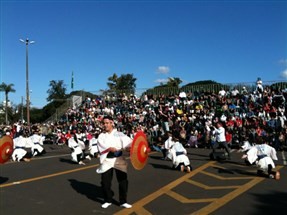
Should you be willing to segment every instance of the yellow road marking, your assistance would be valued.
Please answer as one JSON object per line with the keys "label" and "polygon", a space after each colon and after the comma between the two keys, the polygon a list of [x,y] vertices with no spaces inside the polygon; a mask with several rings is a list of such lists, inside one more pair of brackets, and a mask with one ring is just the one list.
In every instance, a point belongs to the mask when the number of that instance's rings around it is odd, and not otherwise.
{"label": "yellow road marking", "polygon": [[[237,189],[216,200],[205,207],[193,213],[192,214],[192,215],[196,215],[209,214],[213,212],[224,205],[228,202],[240,195],[248,190],[252,187],[261,182],[266,178],[263,177],[257,177],[245,184],[240,186],[241,187]],[[276,171],[280,169],[284,166],[280,166],[276,167]]]}
{"label": "yellow road marking", "polygon": [[97,164],[95,165],[87,166],[80,168],[69,170],[52,174],[42,176],[38,177],[31,178],[14,182],[9,183],[1,185],[0,184],[0,188],[7,187],[15,185],[17,185],[34,181],[43,179],[57,176],[67,174],[74,172],[80,171],[92,168],[99,166],[99,164]]}
{"label": "yellow road marking", "polygon": [[[17,185],[34,181],[43,179],[57,176],[67,174],[74,172],[80,171],[92,168],[99,166],[99,164],[94,164],[96,165],[87,166],[80,168],[69,170],[52,174],[48,175],[41,176],[28,179],[17,181],[1,185],[0,184],[0,188],[7,187],[15,185]],[[152,152],[148,154],[153,154],[156,152]],[[130,157],[126,158],[129,159],[129,158]]]}
{"label": "yellow road marking", "polygon": [[201,171],[201,173],[221,180],[233,180],[248,179],[253,179],[255,177],[257,176],[250,177],[250,176],[243,177],[245,176],[239,177],[223,177],[209,172],[203,171]]}
{"label": "yellow road marking", "polygon": [[153,193],[147,196],[135,203],[134,203],[132,208],[130,209],[124,209],[119,211],[114,215],[123,215],[135,213],[138,214],[144,214],[144,211],[147,211],[142,207],[145,205],[146,205],[160,196],[168,192],[173,188],[177,186],[188,179],[209,166],[215,162],[216,161],[211,161],[199,167],[191,172],[165,186]]}
{"label": "yellow road marking", "polygon": [[209,205],[191,214],[194,215],[205,214],[209,214],[214,211],[221,207],[244,192],[248,190],[252,187],[264,180],[264,178],[258,178],[255,178],[249,182],[244,185],[243,184],[240,188],[233,191],[209,204]]}
{"label": "yellow road marking", "polygon": [[[17,185],[34,181],[43,179],[57,176],[67,174],[74,172],[80,171],[92,168],[99,166],[99,164],[95,164],[95,165],[88,166],[80,168],[69,170],[61,172],[48,175],[46,175],[38,177],[22,180],[9,183],[1,185],[0,184],[0,188],[7,187],[15,185]],[[152,152],[148,154],[153,154],[156,152]],[[129,158],[130,157],[126,158],[129,159]]]}
{"label": "yellow road marking", "polygon": [[[115,215],[138,214],[142,214],[147,215],[152,214],[143,207],[160,196],[166,194],[183,203],[192,203],[211,202],[210,204],[203,208],[193,213],[194,214],[208,214],[216,210],[224,205],[228,202],[250,189],[252,187],[264,180],[266,178],[254,177],[235,177],[231,178],[219,177],[215,177],[221,180],[233,180],[252,179],[252,180],[243,185],[237,186],[217,186],[213,187],[205,186],[202,184],[189,179],[198,173],[203,173],[210,176],[214,177],[216,175],[203,171],[207,168],[215,163],[214,161],[205,164],[194,170],[190,173],[176,180],[165,186],[153,193],[145,197],[137,202],[133,204],[133,208],[129,209],[123,209],[115,213]],[[189,199],[171,190],[178,185],[183,182],[187,182],[192,183],[200,187],[207,189],[235,189],[235,190],[220,198],[198,199]],[[275,169],[279,169],[283,167],[278,167]]]}
{"label": "yellow road marking", "polygon": [[201,188],[208,190],[224,189],[235,189],[241,187],[239,186],[235,186],[237,185],[231,186],[210,186],[203,184],[199,182],[193,181],[195,180],[188,179],[187,182]]}
{"label": "yellow road marking", "polygon": [[171,190],[170,190],[166,192],[166,194],[177,200],[182,203],[197,203],[212,202],[216,200],[218,198],[213,198],[197,199],[193,199],[187,198]]}
{"label": "yellow road marking", "polygon": [[[242,163],[228,163],[229,165],[241,167],[246,167],[246,164]],[[214,164],[211,166],[223,169],[230,169],[216,164]]]}

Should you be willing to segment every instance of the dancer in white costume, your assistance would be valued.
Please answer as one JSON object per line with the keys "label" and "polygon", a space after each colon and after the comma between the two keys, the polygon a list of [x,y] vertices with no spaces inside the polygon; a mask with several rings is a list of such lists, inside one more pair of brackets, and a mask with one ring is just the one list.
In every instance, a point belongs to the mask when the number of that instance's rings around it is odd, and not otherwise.
{"label": "dancer in white costume", "polygon": [[256,145],[250,148],[246,155],[246,157],[251,164],[255,162],[257,167],[258,167],[258,175],[262,176],[266,176],[266,175],[271,178],[275,178],[278,179],[280,178],[280,174],[278,171],[276,172],[272,170],[275,168],[275,164],[273,160],[278,160],[276,150],[272,147],[264,142],[264,137],[260,136],[259,135],[256,139]]}
{"label": "dancer in white costume", "polygon": [[119,189],[119,200],[121,207],[127,208],[131,208],[133,206],[127,203],[128,180],[127,175],[127,162],[123,155],[123,150],[127,150],[131,147],[132,139],[123,133],[118,131],[114,127],[114,123],[113,118],[109,116],[105,116],[103,119],[103,124],[104,132],[99,135],[98,140],[98,145],[100,154],[100,166],[96,171],[101,174],[101,185],[103,190],[104,198],[104,204],[102,204],[102,208],[107,208],[112,204],[113,192],[111,188],[113,175],[114,171],[115,171]]}
{"label": "dancer in white costume", "polygon": [[191,170],[190,161],[187,155],[187,151],[179,141],[180,136],[179,132],[175,131],[174,133],[173,131],[173,136],[172,136],[174,143],[171,148],[170,150],[173,166],[175,169],[179,169],[183,172],[186,168],[186,171],[189,173]]}

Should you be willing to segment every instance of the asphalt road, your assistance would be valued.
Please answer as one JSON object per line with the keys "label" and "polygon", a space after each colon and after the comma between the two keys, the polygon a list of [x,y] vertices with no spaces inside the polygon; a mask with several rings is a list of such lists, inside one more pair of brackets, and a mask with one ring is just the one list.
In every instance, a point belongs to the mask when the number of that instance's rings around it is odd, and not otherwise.
{"label": "asphalt road", "polygon": [[171,161],[162,160],[159,152],[151,152],[147,164],[143,170],[137,171],[129,164],[129,187],[128,202],[134,206],[130,209],[119,208],[117,184],[114,176],[113,189],[115,193],[113,205],[106,209],[101,209],[102,197],[100,185],[100,175],[96,174],[96,169],[99,165],[99,159],[93,159],[84,166],[73,164],[70,160],[70,152],[68,148],[54,145],[45,145],[48,154],[32,159],[30,163],[22,162],[8,162],[0,166],[0,215],[60,215],[67,214],[71,215],[108,214],[157,214],[161,215],[176,214],[209,214],[256,215],[280,213],[287,213],[287,171],[286,162],[287,152],[278,152],[278,160],[276,164],[281,173],[281,180],[258,177],[254,166],[246,166],[240,158],[242,154],[236,151],[232,151],[232,160],[219,162],[209,160],[209,149],[188,149],[188,153],[193,169],[191,173],[185,173],[171,169]]}

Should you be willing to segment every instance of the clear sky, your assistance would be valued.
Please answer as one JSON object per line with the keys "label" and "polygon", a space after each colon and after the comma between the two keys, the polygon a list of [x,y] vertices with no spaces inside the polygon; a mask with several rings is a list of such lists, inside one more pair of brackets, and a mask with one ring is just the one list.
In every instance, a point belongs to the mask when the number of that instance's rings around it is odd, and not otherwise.
{"label": "clear sky", "polygon": [[[22,96],[25,103],[26,91],[26,77],[25,44],[18,40],[28,38],[36,43],[29,45],[29,84],[32,107],[42,107],[47,104],[47,92],[51,80],[63,80],[67,88],[67,93],[71,92],[71,76],[74,71],[74,90],[83,90],[95,93],[102,89],[107,89],[108,77],[115,73],[119,76],[123,74],[132,74],[137,78],[136,85],[138,89],[150,88],[158,85],[169,77],[177,77],[183,80],[183,84],[204,80],[211,80],[222,83],[253,82],[260,76],[263,81],[281,81],[286,80],[287,74],[287,1],[210,1],[182,1],[178,0],[170,1],[131,1],[99,1],[91,0],[75,1],[71,0],[49,1],[1,0],[0,7],[0,40],[0,83],[13,84],[16,92],[8,94],[10,101],[14,104],[20,104]],[[1,93],[1,103],[5,95]]]}

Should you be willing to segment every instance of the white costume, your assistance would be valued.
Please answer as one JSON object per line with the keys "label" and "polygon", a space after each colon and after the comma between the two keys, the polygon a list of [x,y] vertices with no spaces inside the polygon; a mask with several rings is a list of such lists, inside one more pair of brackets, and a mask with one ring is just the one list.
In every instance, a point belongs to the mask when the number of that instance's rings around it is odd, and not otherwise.
{"label": "white costume", "polygon": [[259,77],[256,83],[257,85],[257,89],[256,89],[259,93],[263,93],[263,88],[262,81]]}
{"label": "white costume", "polygon": [[78,140],[78,143],[83,151],[84,151],[86,147],[84,141],[80,140]]}
{"label": "white costume", "polygon": [[13,161],[18,161],[18,162],[22,159],[23,159],[26,154],[28,153],[26,149],[27,140],[28,139],[20,135],[19,137],[13,139],[14,145],[14,150],[11,157]]}
{"label": "white costume", "polygon": [[190,164],[189,158],[188,158],[186,149],[185,149],[181,143],[177,141],[177,142],[174,143],[170,151],[171,151],[172,157],[172,161],[175,168],[177,168],[180,163],[183,163],[185,167],[186,166],[189,166]]}
{"label": "white costume", "polygon": [[98,142],[97,138],[93,137],[93,138],[89,140],[89,147],[90,155],[92,155],[94,157],[99,151],[97,142]]}
{"label": "white costume", "polygon": [[107,133],[101,133],[98,138],[98,142],[99,152],[101,153],[100,158],[100,166],[97,170],[97,173],[103,173],[112,168],[118,169],[124,172],[127,172],[127,163],[124,157],[122,156],[111,158],[107,158],[109,148],[112,147],[116,148],[117,150],[121,150],[131,146],[132,140],[132,139],[123,133],[118,131],[114,128],[111,133],[105,132]]}
{"label": "white costume", "polygon": [[247,153],[247,158],[248,160],[251,164],[255,162],[256,161],[257,168],[258,166],[260,170],[267,171],[268,169],[268,165],[271,165],[273,169],[274,167],[275,169],[275,165],[273,161],[274,160],[278,160],[276,153],[276,150],[272,147],[266,144],[261,144],[251,147],[250,149]]}
{"label": "white costume", "polygon": [[80,143],[79,142],[81,142],[79,139],[78,141],[78,144],[73,137],[71,138],[69,138],[68,142],[68,146],[72,151],[71,155],[72,161],[76,162],[77,163],[81,161],[78,158],[79,154],[82,159],[83,157],[83,148],[82,150]]}
{"label": "white costume", "polygon": [[239,148],[241,148],[243,152],[247,152],[248,150],[252,148],[252,146],[249,141],[244,141],[241,147]]}
{"label": "white costume", "polygon": [[35,133],[31,137],[30,135],[30,139],[32,143],[31,151],[33,156],[39,155],[43,153],[44,152],[43,143],[44,139],[45,141],[45,137]]}
{"label": "white costume", "polygon": [[175,142],[173,140],[171,135],[165,142],[164,144],[164,148],[167,150],[167,154],[166,157],[170,159],[171,160],[172,160],[172,156],[171,149]]}

